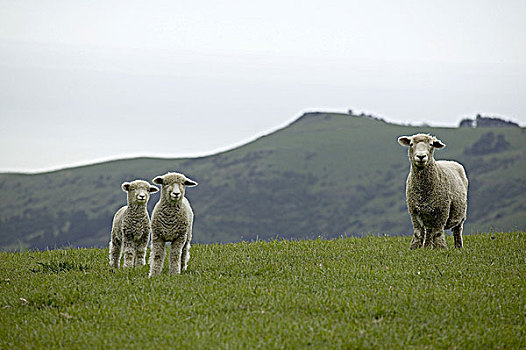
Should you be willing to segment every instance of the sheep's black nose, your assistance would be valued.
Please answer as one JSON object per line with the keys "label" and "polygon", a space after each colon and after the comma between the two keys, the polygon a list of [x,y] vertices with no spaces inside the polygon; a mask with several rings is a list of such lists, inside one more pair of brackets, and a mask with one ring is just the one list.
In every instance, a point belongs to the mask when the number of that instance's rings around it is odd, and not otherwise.
{"label": "sheep's black nose", "polygon": [[423,155],[417,155],[417,159],[418,157],[421,161],[422,160],[427,156]]}

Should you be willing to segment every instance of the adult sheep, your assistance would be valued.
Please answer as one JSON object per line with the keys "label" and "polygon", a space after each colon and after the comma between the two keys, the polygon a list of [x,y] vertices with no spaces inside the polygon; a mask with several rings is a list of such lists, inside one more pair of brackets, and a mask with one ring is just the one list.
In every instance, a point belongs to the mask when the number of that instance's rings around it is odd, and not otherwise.
{"label": "adult sheep", "polygon": [[413,223],[414,231],[410,247],[412,249],[423,247],[434,247],[447,248],[444,232],[445,229],[451,229],[454,236],[455,247],[459,248],[463,247],[462,235],[463,225],[466,219],[468,181],[463,165],[453,161],[435,161],[433,156],[434,150],[444,148],[445,144],[435,137],[427,134],[418,134],[411,136],[400,136],[397,141],[403,146],[409,147],[408,153],[411,166],[406,185],[406,197],[408,209]]}
{"label": "adult sheep", "polygon": [[190,256],[189,253],[192,236],[192,228],[194,215],[192,209],[188,200],[185,196],[186,187],[193,187],[199,184],[180,173],[168,173],[162,176],[158,176],[152,180],[154,183],[162,186],[160,199],[154,208],[152,215],[152,249],[150,259],[150,270],[149,277],[156,275],[161,273],[166,252],[166,243],[171,241],[171,247],[169,263],[169,273],[179,274],[187,268],[187,264]]}
{"label": "adult sheep", "polygon": [[121,253],[123,250],[124,256],[124,267],[131,267],[139,265],[145,265],[145,258],[150,232],[150,221],[147,209],[147,203],[151,193],[157,192],[158,188],[142,180],[135,180],[135,181],[122,183],[121,187],[123,191],[127,192],[127,205],[120,208],[114,216],[109,247],[110,266],[116,268],[120,265]]}

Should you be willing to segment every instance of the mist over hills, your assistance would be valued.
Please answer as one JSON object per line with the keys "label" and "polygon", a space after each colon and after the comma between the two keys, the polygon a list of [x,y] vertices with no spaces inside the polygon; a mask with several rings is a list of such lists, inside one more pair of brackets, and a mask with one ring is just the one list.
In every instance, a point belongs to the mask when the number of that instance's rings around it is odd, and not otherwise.
{"label": "mist over hills", "polygon": [[[307,113],[287,127],[233,150],[205,157],[177,159],[138,158],[120,160],[38,174],[0,174],[0,190],[6,199],[0,202],[0,247],[4,249],[33,248],[44,249],[71,245],[86,247],[107,245],[113,213],[127,201],[120,187],[121,182],[141,178],[150,181],[157,175],[170,171],[182,172],[198,182],[200,186],[186,190],[195,212],[194,240],[201,243],[273,238],[277,236],[287,238],[336,237],[342,235],[385,234],[410,234],[412,229],[405,203],[405,181],[409,168],[406,149],[398,146],[397,136],[425,132],[435,135],[447,145],[445,149],[435,151],[435,159],[455,159],[465,166],[470,182],[466,233],[526,229],[526,140],[523,127],[484,127],[442,128],[405,126],[390,124],[370,116],[332,113]],[[149,202],[150,210],[158,199],[158,194],[153,194]]]}

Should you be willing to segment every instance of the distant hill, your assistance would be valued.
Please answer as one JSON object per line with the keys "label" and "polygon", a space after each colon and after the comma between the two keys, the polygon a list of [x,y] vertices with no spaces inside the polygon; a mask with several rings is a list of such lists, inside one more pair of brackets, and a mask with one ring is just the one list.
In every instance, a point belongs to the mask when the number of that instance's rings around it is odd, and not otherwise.
{"label": "distant hill", "polygon": [[[137,158],[121,160],[33,175],[21,174],[0,174],[0,190],[4,199],[0,204],[0,247],[5,249],[58,247],[69,245],[86,247],[107,245],[113,213],[127,201],[119,185],[124,181],[141,178],[151,181],[155,176],[170,171],[180,171],[199,182],[199,187],[188,189],[187,194],[195,210],[194,239],[198,242],[228,242],[276,237],[294,238],[327,237],[369,234],[410,234],[412,230],[405,203],[405,181],[409,168],[406,150],[396,143],[397,136],[425,132],[437,135],[448,147],[435,153],[436,159],[453,159],[465,164],[470,181],[468,216],[465,232],[485,232],[492,229],[507,231],[526,228],[526,136],[523,128],[442,128],[399,126],[365,116],[329,113],[307,113],[285,128],[236,149],[207,157],[178,159]],[[158,200],[158,194],[153,194],[150,207]]]}

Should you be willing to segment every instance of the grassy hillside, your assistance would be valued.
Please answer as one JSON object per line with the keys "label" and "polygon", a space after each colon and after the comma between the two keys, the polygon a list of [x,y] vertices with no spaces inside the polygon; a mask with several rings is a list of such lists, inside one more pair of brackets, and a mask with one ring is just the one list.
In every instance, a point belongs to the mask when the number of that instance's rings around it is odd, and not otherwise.
{"label": "grassy hillside", "polygon": [[409,237],[374,237],[303,241],[275,241],[216,245],[195,245],[188,272],[178,276],[162,275],[152,279],[147,279],[148,267],[114,272],[109,269],[107,249],[72,249],[36,252],[0,253],[0,349],[54,348],[80,349],[91,348],[179,348],[184,349],[257,348],[372,348],[518,349],[526,347],[526,260],[526,232],[469,235],[465,239],[465,249],[409,251]]}
{"label": "grassy hillside", "polygon": [[[121,182],[141,178],[149,180],[168,171],[183,172],[200,183],[198,187],[189,189],[187,193],[196,214],[194,237],[197,242],[232,242],[244,239],[265,239],[278,236],[287,238],[334,237],[372,233],[407,234],[412,230],[405,203],[405,181],[409,168],[406,150],[397,144],[396,139],[399,135],[429,132],[436,135],[448,145],[445,149],[436,152],[436,159],[455,159],[465,164],[470,180],[468,216],[466,232],[486,232],[490,230],[513,230],[526,228],[526,137],[522,128],[445,128],[411,127],[388,124],[381,121],[342,114],[311,113],[305,115],[287,127],[239,148],[209,157],[190,159],[153,159],[147,158],[123,160],[35,175],[9,174],[0,175],[0,190],[6,200],[0,202],[0,247],[14,249],[22,247],[41,248],[73,245],[86,247],[107,245],[113,213],[125,203],[125,195],[120,188]],[[159,199],[156,193],[151,200],[151,207]]]}

